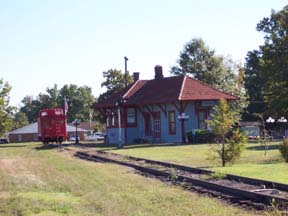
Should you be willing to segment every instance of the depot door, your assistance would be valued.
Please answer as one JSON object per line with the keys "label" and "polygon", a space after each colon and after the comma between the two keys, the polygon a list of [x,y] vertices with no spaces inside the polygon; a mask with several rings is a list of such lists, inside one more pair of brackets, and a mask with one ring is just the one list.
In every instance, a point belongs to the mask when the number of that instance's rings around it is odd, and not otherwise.
{"label": "depot door", "polygon": [[153,138],[156,140],[160,140],[161,136],[161,123],[160,112],[154,112],[153,115]]}

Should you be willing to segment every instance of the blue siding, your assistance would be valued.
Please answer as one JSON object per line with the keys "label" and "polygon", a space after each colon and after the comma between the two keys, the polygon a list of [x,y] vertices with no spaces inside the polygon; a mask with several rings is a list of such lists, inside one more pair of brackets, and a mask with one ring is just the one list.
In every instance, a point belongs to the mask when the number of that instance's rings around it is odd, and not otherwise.
{"label": "blue siding", "polygon": [[[149,106],[152,112],[160,112],[161,124],[161,136],[160,140],[153,140],[152,136],[147,137],[145,134],[144,123],[144,119],[142,113],[137,109],[137,127],[126,128],[127,138],[126,143],[129,144],[134,143],[136,139],[140,138],[141,139],[146,139],[150,142],[161,142],[174,143],[178,143],[182,142],[181,131],[181,121],[177,118],[180,114],[174,105],[170,104],[166,104],[165,107],[167,113],[166,117],[164,113],[157,105]],[[190,101],[185,108],[185,114],[190,117],[184,121],[185,128],[185,132],[193,130],[193,134],[198,127],[198,117],[196,112],[195,103]],[[169,111],[175,111],[176,119],[176,134],[172,135],[169,134],[168,117]],[[118,128],[108,128],[107,133],[110,144],[118,144]],[[206,101],[204,104],[202,101],[202,106],[205,107],[206,105],[213,106],[217,102],[211,101]],[[125,132],[123,127],[122,130],[122,140],[125,141]],[[152,123],[151,127],[152,129],[152,135],[153,133],[153,119],[151,119]],[[144,108],[140,109],[145,112],[148,112],[148,110]]]}
{"label": "blue siding", "polygon": [[[107,135],[108,143],[111,144],[118,144],[119,142],[119,129],[117,128],[108,128],[107,131]],[[124,132],[124,128],[121,128],[121,132],[122,136],[121,139],[122,137],[122,142],[124,142],[124,137],[125,133]]]}
{"label": "blue siding", "polygon": [[[135,143],[135,139],[136,139],[140,137],[139,133],[139,129],[136,127],[133,127],[125,129],[127,130],[127,138],[126,143]],[[139,126],[139,123],[138,124]]]}

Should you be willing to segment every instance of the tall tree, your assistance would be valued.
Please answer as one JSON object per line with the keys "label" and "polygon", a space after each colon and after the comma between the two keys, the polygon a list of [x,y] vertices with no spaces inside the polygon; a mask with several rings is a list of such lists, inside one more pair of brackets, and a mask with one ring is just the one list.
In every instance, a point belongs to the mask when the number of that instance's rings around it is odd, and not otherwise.
{"label": "tall tree", "polygon": [[8,131],[12,128],[13,124],[12,117],[12,113],[13,109],[10,105],[9,107],[9,94],[11,90],[11,86],[6,82],[4,83],[3,79],[0,79],[0,137],[2,136]]}
{"label": "tall tree", "polygon": [[[48,107],[53,108],[57,108],[59,106],[58,95],[59,93],[58,88],[56,84],[53,84],[55,85],[51,88],[46,88],[47,95],[42,95],[42,98],[41,97],[40,100],[41,102],[41,99],[43,100],[42,103],[43,103]],[[40,94],[39,96],[40,98]]]}
{"label": "tall tree", "polygon": [[[108,90],[104,93],[100,94],[98,101],[100,102],[106,99],[111,95],[116,92],[125,87],[125,74],[121,73],[121,70],[114,69],[110,69],[108,70],[103,72],[103,77],[105,80],[101,83],[101,87],[104,87]],[[134,81],[133,80],[132,76],[129,75],[127,78],[127,83],[130,84]]]}
{"label": "tall tree", "polygon": [[263,93],[264,99],[267,102],[271,112],[275,112],[279,115],[283,114],[288,114],[288,48],[288,5],[278,12],[272,11],[270,18],[265,18],[257,24],[257,30],[264,33],[265,42],[263,46],[260,47],[262,54],[261,71],[262,69],[262,77],[266,77],[268,79],[264,83]]}
{"label": "tall tree", "polygon": [[82,121],[89,121],[90,118],[91,108],[95,100],[94,96],[92,94],[92,88],[85,86],[78,87],[77,85],[69,84],[71,85],[64,85],[59,91],[56,84],[53,88],[47,88],[45,93],[39,93],[38,97],[34,99],[30,96],[26,96],[22,101],[23,105],[20,109],[20,111],[26,114],[30,123],[37,121],[38,114],[41,109],[50,108],[55,108],[60,107],[64,109],[64,98],[66,98],[68,103],[69,109],[67,116],[67,121],[72,122],[76,118]]}
{"label": "tall tree", "polygon": [[16,129],[24,126],[29,124],[28,119],[25,113],[21,112],[18,112],[14,115],[13,120],[13,128]]}
{"label": "tall tree", "polygon": [[67,114],[67,120],[68,122],[72,122],[75,118],[79,119],[82,121],[89,121],[90,119],[90,114],[92,110],[92,106],[95,102],[95,98],[92,94],[92,90],[91,88],[87,86],[83,86],[79,87],[75,85],[65,85],[61,90],[60,88],[59,97],[59,101],[63,106],[64,97],[66,97],[69,108],[69,110]]}
{"label": "tall tree", "polygon": [[178,61],[178,65],[171,67],[171,73],[177,75],[183,75],[190,74],[195,78],[204,82],[212,86],[217,88],[221,85],[223,80],[227,80],[226,76],[231,76],[231,74],[228,74],[224,67],[223,57],[215,55],[215,51],[210,49],[209,47],[205,45],[204,41],[200,38],[195,38],[197,39],[193,39],[184,45],[183,51],[181,51],[179,60]]}
{"label": "tall tree", "polygon": [[195,78],[202,81],[215,88],[232,94],[237,96],[241,99],[237,102],[233,102],[233,109],[239,113],[241,113],[247,106],[247,102],[243,85],[243,72],[244,70],[229,57],[224,58],[224,57],[215,54],[215,51],[206,46],[203,40],[198,38],[192,40],[185,44],[183,51],[180,54],[178,65],[171,67],[171,73],[177,75],[191,75]]}
{"label": "tall tree", "polygon": [[266,78],[261,76],[260,75],[260,66],[261,52],[257,50],[253,50],[248,52],[246,57],[244,82],[244,86],[246,90],[247,95],[249,99],[249,103],[247,108],[247,112],[243,115],[244,120],[257,120],[259,119],[255,117],[254,113],[264,113],[266,109],[266,103],[264,102],[264,98],[262,94],[263,90],[263,82],[264,84]]}
{"label": "tall tree", "polygon": [[20,112],[24,112],[28,119],[29,124],[37,121],[38,114],[41,109],[42,109],[42,105],[39,99],[40,98],[35,98],[35,99],[31,96],[25,96],[21,101],[23,105],[20,109]]}
{"label": "tall tree", "polygon": [[[246,87],[250,92],[254,92],[258,93],[257,97],[263,98],[268,108],[265,115],[273,114],[277,116],[286,115],[288,114],[288,41],[288,6],[285,6],[281,11],[277,12],[273,10],[270,16],[262,19],[257,25],[257,31],[264,33],[264,37],[265,41],[263,45],[259,47],[258,51],[249,52],[246,61],[246,68],[252,65],[256,67],[251,67],[251,73],[244,79],[247,83]],[[252,83],[256,80],[255,84]]]}

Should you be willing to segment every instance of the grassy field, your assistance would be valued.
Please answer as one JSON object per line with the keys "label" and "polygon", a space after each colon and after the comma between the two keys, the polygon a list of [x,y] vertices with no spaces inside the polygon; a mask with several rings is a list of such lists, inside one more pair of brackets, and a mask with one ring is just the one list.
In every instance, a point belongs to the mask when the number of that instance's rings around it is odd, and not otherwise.
{"label": "grassy field", "polygon": [[154,145],[135,145],[127,146],[123,149],[109,148],[97,148],[117,153],[139,157],[152,159],[171,162],[196,167],[211,169],[216,171],[251,177],[261,179],[265,179],[288,184],[288,164],[282,159],[278,148],[280,143],[275,142],[267,144],[269,145],[266,158],[264,155],[264,147],[261,143],[248,144],[246,149],[240,161],[233,165],[229,164],[225,167],[221,167],[220,161],[215,161],[207,160],[209,157],[209,151],[210,147],[208,144],[188,145],[168,145],[164,146]]}
{"label": "grassy field", "polygon": [[189,215],[193,216],[214,215],[254,215],[254,213],[245,211],[225,204],[216,199],[209,198],[185,191],[180,188],[173,186],[169,186],[157,180],[144,177],[134,173],[134,170],[112,164],[100,163],[93,163],[73,158],[69,154],[58,149],[47,149],[43,148],[38,144],[27,143],[23,144],[18,144],[0,145],[0,215],[7,216],[37,215],[39,216],[64,215],[95,216],[99,215],[116,216],[136,216]]}

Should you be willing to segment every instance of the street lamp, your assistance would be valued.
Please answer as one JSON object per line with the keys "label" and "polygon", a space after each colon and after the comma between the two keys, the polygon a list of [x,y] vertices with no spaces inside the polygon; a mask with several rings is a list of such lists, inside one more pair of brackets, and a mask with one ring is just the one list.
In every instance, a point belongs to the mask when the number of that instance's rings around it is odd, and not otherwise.
{"label": "street lamp", "polygon": [[[283,116],[277,120],[277,122],[282,123],[287,123],[287,119]],[[283,139],[285,136],[285,131],[284,129],[282,136],[283,134]],[[280,130],[281,132],[281,127]]]}
{"label": "street lamp", "polygon": [[189,118],[188,114],[187,116],[183,111],[182,113],[178,115],[178,120],[182,121],[181,122],[182,134],[182,142],[185,143],[186,143],[185,134],[185,123],[184,125],[185,120],[188,120]]}
{"label": "street lamp", "polygon": [[79,144],[79,141],[77,128],[80,123],[80,120],[79,119],[75,119],[72,123],[73,123],[74,126],[75,124],[76,132],[75,144]]}
{"label": "street lamp", "polygon": [[271,117],[270,117],[265,121],[268,123],[274,123],[275,121],[276,120]]}
{"label": "street lamp", "polygon": [[118,148],[123,148],[122,138],[121,125],[121,108],[124,104],[126,101],[125,99],[121,98],[121,99],[117,101],[115,105],[116,105],[117,109],[118,119]]}
{"label": "street lamp", "polygon": [[[268,146],[267,144],[266,135],[266,130],[264,127],[264,134],[265,148],[265,153],[264,154],[266,158]],[[266,123],[270,124],[268,123],[274,123],[275,121],[276,120],[271,117],[270,116],[267,120],[266,118]]]}

